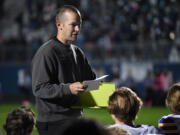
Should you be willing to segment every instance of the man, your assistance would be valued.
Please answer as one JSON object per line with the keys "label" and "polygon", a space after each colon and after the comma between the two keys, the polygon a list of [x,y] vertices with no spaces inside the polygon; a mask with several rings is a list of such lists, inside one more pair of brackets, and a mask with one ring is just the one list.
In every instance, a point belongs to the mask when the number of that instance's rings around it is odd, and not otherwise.
{"label": "man", "polygon": [[57,36],[54,38],[48,41],[39,48],[32,61],[32,82],[33,92],[36,98],[36,106],[38,114],[37,121],[37,128],[40,135],[59,135],[65,122],[70,118],[79,117],[81,113],[81,110],[72,108],[72,106],[78,103],[78,95],[83,92],[88,87],[79,82],[86,80],[92,80],[96,78],[95,74],[92,70],[86,58],[81,49],[76,46],[72,45],[72,42],[76,40],[78,35],[80,31],[81,23],[82,22],[80,12],[73,6],[66,5],[58,9],[56,16]]}
{"label": "man", "polygon": [[30,109],[23,107],[19,107],[21,108],[16,109],[9,113],[6,119],[6,122],[3,127],[4,127],[4,129],[7,135],[32,135],[32,132],[34,128],[35,122],[35,117],[34,112]]}

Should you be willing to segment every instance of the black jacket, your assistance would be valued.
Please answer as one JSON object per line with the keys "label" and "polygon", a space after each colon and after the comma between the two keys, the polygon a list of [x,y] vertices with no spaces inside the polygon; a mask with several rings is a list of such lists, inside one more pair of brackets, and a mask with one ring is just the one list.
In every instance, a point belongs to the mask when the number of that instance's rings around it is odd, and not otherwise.
{"label": "black jacket", "polygon": [[[80,109],[72,109],[71,107],[77,103],[79,98],[71,93],[69,89],[69,84],[75,82],[81,82],[84,80],[91,80],[96,78],[95,74],[92,70],[86,58],[81,49],[76,46],[72,45],[68,46],[64,45],[59,41],[55,38],[48,41],[39,48],[34,57],[32,61],[32,83],[33,93],[36,98],[36,106],[38,114],[37,121],[43,122],[63,120],[71,117],[80,116]],[[72,49],[72,47],[74,51],[74,55]],[[76,61],[74,58],[75,55]]]}

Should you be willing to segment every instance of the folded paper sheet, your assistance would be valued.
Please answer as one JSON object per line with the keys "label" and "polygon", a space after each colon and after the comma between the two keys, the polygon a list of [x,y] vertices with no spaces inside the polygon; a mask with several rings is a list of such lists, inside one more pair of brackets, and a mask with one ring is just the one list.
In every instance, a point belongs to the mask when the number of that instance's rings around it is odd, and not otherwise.
{"label": "folded paper sheet", "polygon": [[100,76],[102,77],[97,78],[94,80],[83,81],[83,85],[84,84],[89,86],[87,87],[86,91],[97,90],[99,89],[99,87],[104,79],[109,75],[103,75],[105,76]]}
{"label": "folded paper sheet", "polygon": [[107,107],[108,103],[109,96],[115,91],[115,84],[113,83],[101,83],[101,84],[98,90],[96,90],[85,92],[80,95],[80,107]]}

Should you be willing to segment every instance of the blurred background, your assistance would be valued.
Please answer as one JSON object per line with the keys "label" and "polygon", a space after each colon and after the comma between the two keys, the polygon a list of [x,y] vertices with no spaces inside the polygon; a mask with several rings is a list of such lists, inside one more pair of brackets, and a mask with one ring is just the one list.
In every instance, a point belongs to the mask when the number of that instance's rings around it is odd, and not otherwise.
{"label": "blurred background", "polygon": [[[13,101],[20,102],[27,99],[33,102],[33,99],[31,87],[31,61],[34,54],[39,47],[50,38],[56,35],[55,16],[56,9],[62,5],[69,4],[76,6],[81,12],[83,20],[82,29],[77,41],[74,43],[84,51],[95,71],[98,77],[105,74],[109,75],[107,82],[114,82],[117,88],[121,86],[127,86],[133,89],[144,101],[146,106],[159,105],[164,106],[164,100],[169,86],[176,82],[180,81],[180,8],[180,1],[176,0],[0,0],[0,103]],[[154,99],[155,95],[159,97],[158,99]]]}

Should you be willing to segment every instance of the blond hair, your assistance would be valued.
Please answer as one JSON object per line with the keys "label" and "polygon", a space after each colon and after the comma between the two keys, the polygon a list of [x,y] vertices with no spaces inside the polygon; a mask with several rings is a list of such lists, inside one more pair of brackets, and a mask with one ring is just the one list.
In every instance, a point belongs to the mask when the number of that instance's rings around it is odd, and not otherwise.
{"label": "blond hair", "polygon": [[61,21],[64,19],[62,19],[65,12],[72,12],[77,14],[80,18],[81,21],[81,15],[79,10],[75,7],[71,5],[65,5],[61,7],[57,10],[56,15],[56,22],[57,22],[61,20]]}
{"label": "blond hair", "polygon": [[133,92],[130,88],[126,87],[120,87],[119,89],[112,94],[109,98],[108,105],[108,109],[109,113],[115,115],[117,119],[126,123],[132,123],[136,118],[137,114],[142,106],[142,100],[137,96],[135,92]]}
{"label": "blond hair", "polygon": [[175,114],[180,114],[180,83],[176,83],[174,84],[169,88],[166,100],[166,104],[170,111]]}

